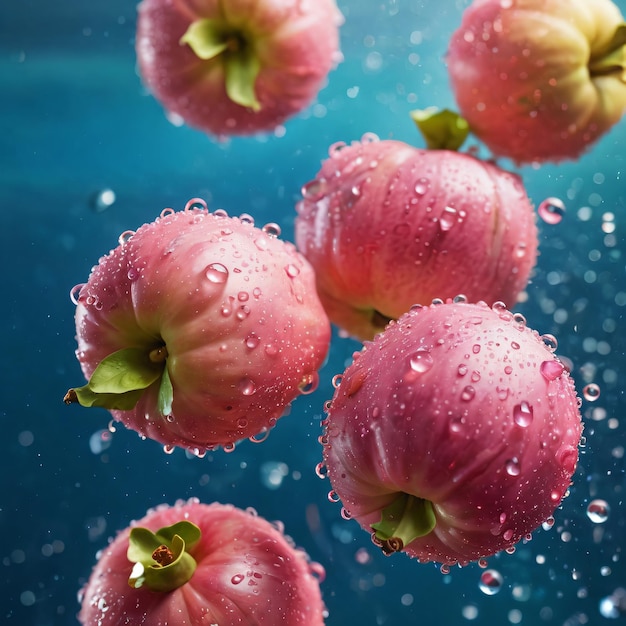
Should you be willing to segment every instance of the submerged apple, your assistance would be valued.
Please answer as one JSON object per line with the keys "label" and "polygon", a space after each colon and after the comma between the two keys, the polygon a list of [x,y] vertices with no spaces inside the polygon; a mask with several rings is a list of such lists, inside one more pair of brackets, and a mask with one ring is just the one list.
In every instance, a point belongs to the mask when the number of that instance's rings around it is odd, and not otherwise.
{"label": "submerged apple", "polygon": [[460,111],[474,132],[496,155],[510,157],[518,162],[556,161],[576,158],[621,118],[626,105],[626,25],[618,8],[609,0],[475,0],[463,15],[461,26],[452,36],[447,60],[451,82]]}
{"label": "submerged apple", "polygon": [[82,626],[117,626],[121,624],[148,624],[152,626],[174,626],[280,624],[287,626],[323,626],[325,610],[321,596],[318,577],[324,575],[321,566],[310,562],[302,550],[294,548],[292,543],[277,527],[249,510],[243,511],[232,506],[215,503],[208,505],[193,501],[172,506],[160,506],[121,532],[101,553],[89,580],[80,595],[82,606],[78,617]]}
{"label": "submerged apple", "polygon": [[513,307],[519,293],[526,285],[537,256],[537,233],[533,209],[518,176],[470,156],[449,150],[421,150],[399,141],[378,139],[368,134],[361,142],[333,145],[316,178],[302,188],[303,199],[297,204],[295,235],[298,247],[315,269],[318,292],[331,321],[358,339],[370,339],[392,319],[398,318],[415,303],[426,304],[436,297],[448,298],[463,292],[470,300],[502,301]]}
{"label": "submerged apple", "polygon": [[278,240],[279,226],[270,223],[262,229],[255,228],[249,215],[231,219],[223,210],[210,213],[193,200],[183,212],[164,211],[157,220],[121,237],[119,246],[98,261],[85,285],[79,286],[76,312],[77,356],[89,384],[69,391],[65,401],[109,408],[114,417],[137,432],[169,446],[181,446],[199,453],[217,446],[232,447],[236,441],[269,430],[299,392],[314,384],[329,346],[330,325],[315,292],[313,270],[291,243]]}
{"label": "submerged apple", "polygon": [[413,309],[364,346],[346,370],[329,405],[323,438],[325,469],[348,517],[355,518],[387,555],[400,550],[420,560],[462,565],[511,547],[551,516],[566,493],[576,466],[582,426],[578,399],[569,373],[552,351],[556,342],[552,336],[541,337],[501,304],[450,302]]}
{"label": "submerged apple", "polygon": [[215,135],[239,135],[272,130],[286,119],[306,107],[317,94],[332,67],[340,60],[338,27],[343,19],[334,0],[262,0],[254,2],[240,0],[225,2],[217,0],[142,0],[139,6],[136,46],[139,69],[145,84],[169,112],[177,114],[188,124]]}

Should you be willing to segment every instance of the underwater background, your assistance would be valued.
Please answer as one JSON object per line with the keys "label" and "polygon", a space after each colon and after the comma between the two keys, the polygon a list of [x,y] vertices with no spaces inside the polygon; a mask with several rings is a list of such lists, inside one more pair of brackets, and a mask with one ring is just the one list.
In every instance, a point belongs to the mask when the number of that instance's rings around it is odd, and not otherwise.
{"label": "underwater background", "polygon": [[[447,42],[468,2],[451,0],[340,0],[346,21],[341,31],[344,58],[313,105],[272,134],[221,141],[168,121],[159,103],[145,91],[137,74],[134,47],[136,0],[57,0],[1,0],[0,5],[0,186],[2,373],[0,480],[0,624],[23,626],[77,625],[78,594],[106,540],[157,504],[193,497],[255,508],[264,518],[283,521],[288,534],[327,570],[322,589],[329,614],[327,625],[471,624],[572,626],[624,622],[626,614],[626,574],[624,498],[626,321],[626,188],[626,119],[575,162],[518,169],[535,206],[548,197],[562,198],[567,210],[560,224],[539,223],[541,254],[524,302],[517,307],[534,329],[557,336],[558,353],[571,359],[578,388],[593,381],[602,392],[595,402],[583,400],[585,435],[574,483],[549,529],[539,529],[513,553],[491,557],[487,565],[502,575],[502,583],[491,596],[479,586],[482,570],[475,564],[443,574],[436,565],[417,563],[401,555],[385,558],[355,522],[342,519],[339,504],[328,501],[329,482],[316,477],[323,403],[332,396],[331,376],[342,371],[360,344],[336,335],[317,392],[298,398],[264,443],[242,442],[232,453],[216,452],[198,460],[178,449],[168,456],[159,445],[119,426],[111,433],[107,411],[63,405],[65,391],[83,380],[76,357],[71,287],[86,280],[98,258],[117,245],[118,234],[153,220],[166,206],[181,210],[189,198],[203,197],[211,208],[253,215],[257,223],[278,222],[284,239],[293,240],[294,206],[303,184],[314,177],[333,142],[358,140],[366,131],[423,146],[408,112],[432,105],[455,108],[444,65]],[[588,504],[599,497],[609,505],[608,519],[587,515]],[[615,2],[626,13],[626,0]]]}

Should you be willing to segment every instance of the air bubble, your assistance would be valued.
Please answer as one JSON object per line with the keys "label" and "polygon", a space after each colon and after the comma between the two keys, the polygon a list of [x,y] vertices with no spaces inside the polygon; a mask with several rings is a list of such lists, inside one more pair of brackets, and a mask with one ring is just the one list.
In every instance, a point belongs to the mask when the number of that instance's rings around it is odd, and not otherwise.
{"label": "air bubble", "polygon": [[281,230],[280,226],[276,223],[271,222],[266,224],[262,227],[262,231],[272,238],[278,238],[281,234]]}
{"label": "air bubble", "polygon": [[338,389],[341,384],[343,378],[343,374],[338,374],[334,376],[333,377],[331,381],[333,388]]}
{"label": "air bubble", "polygon": [[304,376],[298,387],[299,392],[303,395],[307,395],[314,392],[318,388],[319,382],[319,376],[316,371],[312,373]]}
{"label": "air bubble", "polygon": [[338,141],[330,145],[328,152],[328,153],[330,157],[335,158],[339,155],[339,152],[347,146],[346,142],[342,141]]}
{"label": "air bubble", "polygon": [[249,441],[253,443],[261,443],[265,441],[269,437],[270,429],[265,427],[261,431],[256,434],[249,437]]}
{"label": "air bubble", "polygon": [[500,591],[503,585],[503,577],[496,569],[489,569],[482,572],[479,581],[479,587],[482,592],[487,595],[495,595]]}
{"label": "air bubble", "polygon": [[314,179],[304,184],[301,189],[301,193],[304,199],[312,201],[316,201],[323,197],[327,190],[327,184],[325,179]]}
{"label": "air bubble", "polygon": [[81,283],[76,285],[71,289],[69,294],[72,304],[78,305],[81,290],[85,287],[86,283]]}
{"label": "air bubble", "polygon": [[[456,303],[467,303],[468,301],[468,297],[463,294],[458,294],[453,298],[453,302]],[[479,320],[482,321],[482,320],[483,319]]]}
{"label": "air bubble", "polygon": [[541,202],[537,210],[540,217],[544,222],[551,225],[555,225],[561,222],[566,210],[563,201],[555,197],[550,197]]}
{"label": "air bubble", "polygon": [[361,143],[369,144],[370,143],[376,143],[380,141],[380,140],[379,136],[372,132],[367,132],[362,135],[361,139]]}
{"label": "air bubble", "polygon": [[322,461],[317,464],[315,468],[315,472],[318,478],[323,479],[327,478],[328,473],[328,469],[324,462]]}
{"label": "air bubble", "polygon": [[208,211],[208,207],[206,202],[200,198],[192,198],[185,204],[184,211],[186,212],[194,210],[200,210],[206,212]]}
{"label": "air bubble", "polygon": [[164,208],[161,212],[159,216],[162,219],[170,215],[173,215],[175,212],[173,208],[171,208],[167,207],[169,208]]}
{"label": "air bubble", "polygon": [[246,577],[242,574],[236,574],[231,578],[231,582],[233,585],[237,585],[241,583],[245,578]]}
{"label": "air bubble", "polygon": [[247,224],[251,226],[254,226],[254,219],[251,215],[246,213],[242,213],[239,217],[239,219],[243,224]]}
{"label": "air bubble", "polygon": [[588,504],[586,512],[588,517],[593,523],[598,524],[605,523],[608,519],[610,511],[610,507],[606,501],[601,499],[594,499]]}
{"label": "air bubble", "polygon": [[590,402],[595,402],[600,396],[600,387],[594,383],[590,383],[584,387],[582,391],[584,399]]}
{"label": "air bubble", "polygon": [[132,230],[127,230],[120,234],[120,235],[118,239],[118,242],[120,246],[122,246],[128,242],[133,236],[136,232]]}
{"label": "air bubble", "polygon": [[543,342],[548,348],[551,352],[555,352],[558,347],[558,342],[555,336],[551,334],[543,334],[540,338]]}
{"label": "air bubble", "polygon": [[227,268],[223,264],[219,263],[211,263],[205,268],[204,273],[205,277],[212,283],[217,284],[223,284],[227,281],[229,273]]}
{"label": "air bubble", "polygon": [[341,500],[335,490],[330,490],[327,495],[328,500],[333,503],[337,503]]}
{"label": "air bubble", "polygon": [[467,385],[462,391],[461,396],[461,400],[468,402],[472,400],[475,396],[475,390],[473,386],[469,385]]}

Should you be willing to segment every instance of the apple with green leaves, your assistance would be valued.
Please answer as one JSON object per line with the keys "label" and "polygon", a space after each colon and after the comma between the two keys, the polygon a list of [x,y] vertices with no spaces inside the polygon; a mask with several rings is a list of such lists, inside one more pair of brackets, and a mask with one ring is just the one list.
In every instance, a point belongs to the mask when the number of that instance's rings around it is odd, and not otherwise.
{"label": "apple with green leaves", "polygon": [[244,511],[229,505],[215,503],[208,505],[193,500],[173,506],[162,505],[148,512],[146,516],[119,533],[99,555],[97,563],[87,583],[80,593],[81,609],[78,617],[82,626],[117,626],[121,624],[148,624],[152,626],[250,625],[323,626],[325,610],[319,586],[324,571],[320,565],[310,562],[304,551],[294,548],[291,540],[283,534],[278,523],[272,524],[251,510]]}
{"label": "apple with green leaves", "polygon": [[193,200],[184,211],[165,210],[157,220],[121,237],[119,246],[100,259],[85,285],[79,286],[76,310],[77,356],[88,384],[68,391],[65,402],[106,408],[126,426],[169,447],[180,446],[198,454],[219,446],[230,448],[238,441],[269,430],[301,392],[313,387],[329,346],[331,326],[317,297],[312,268],[291,243],[280,240],[277,224],[255,227],[250,216],[230,217],[222,210],[211,213]]}
{"label": "apple with green leaves", "polygon": [[[369,133],[360,142],[334,144],[316,177],[303,187],[295,224],[295,243],[315,269],[318,292],[331,321],[357,339],[370,339],[392,319],[398,318],[414,304],[429,304],[433,298],[447,298],[462,293],[472,300],[503,301],[512,307],[527,283],[537,256],[537,232],[533,208],[519,176],[454,149],[421,149],[396,140],[381,140]],[[430,116],[422,131],[432,145],[447,145],[455,149],[459,141],[451,139],[458,120],[445,112]]]}
{"label": "apple with green leaves", "polygon": [[139,70],[145,84],[168,111],[181,117],[187,124],[214,135],[247,135],[262,131],[269,131],[310,104],[322,87],[330,71],[341,59],[339,48],[339,27],[343,19],[334,0],[228,0],[142,0],[139,6],[136,47]]}
{"label": "apple with green leaves", "polygon": [[554,353],[557,341],[551,336],[539,336],[519,314],[514,315],[500,302],[493,305],[449,301],[412,309],[365,346],[341,376],[324,420],[323,457],[328,477],[349,518],[355,519],[386,554],[402,551],[420,561],[463,565],[511,548],[551,516],[566,494],[576,467],[582,426],[578,398],[568,371]]}
{"label": "apple with green leaves", "polygon": [[472,132],[497,156],[509,157],[520,163],[555,161],[577,158],[622,118],[626,105],[626,25],[618,7],[609,0],[475,0],[464,12],[461,24],[450,40],[447,62],[452,87],[461,113],[468,122]]}

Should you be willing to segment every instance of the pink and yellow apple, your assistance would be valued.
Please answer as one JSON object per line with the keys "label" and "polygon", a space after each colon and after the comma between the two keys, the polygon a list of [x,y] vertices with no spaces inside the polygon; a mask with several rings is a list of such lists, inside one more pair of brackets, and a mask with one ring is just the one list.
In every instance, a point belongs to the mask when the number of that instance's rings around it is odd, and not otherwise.
{"label": "pink and yellow apple", "polygon": [[278,624],[289,626],[322,626],[324,622],[324,607],[317,577],[324,574],[320,566],[309,562],[307,555],[297,548],[273,525],[253,512],[215,503],[209,505],[191,501],[173,506],[160,506],[124,530],[101,552],[96,565],[80,596],[82,606],[78,617],[82,626],[117,626],[123,624],[148,624],[152,626],[175,626]]}
{"label": "pink and yellow apple", "polygon": [[626,106],[626,24],[617,6],[609,0],[475,0],[464,12],[461,24],[452,37],[447,58],[450,78],[458,106],[473,132],[498,156],[509,157],[521,163],[575,159],[621,118]]}
{"label": "pink and yellow apple", "polygon": [[316,96],[331,69],[340,59],[338,30],[342,17],[334,0],[240,0],[224,2],[220,0],[142,0],[139,6],[136,46],[139,69],[145,85],[170,113],[178,114],[189,125],[215,135],[242,135],[271,130],[291,116],[305,108]]}
{"label": "pink and yellow apple", "polygon": [[89,384],[69,391],[65,401],[109,408],[115,419],[149,438],[170,446],[180,446],[199,453],[217,446],[232,447],[236,441],[270,429],[296,396],[315,381],[328,349],[331,327],[316,294],[313,270],[291,243],[277,239],[277,225],[255,228],[250,217],[230,218],[222,210],[211,214],[204,208],[191,206],[180,212],[164,211],[161,217],[127,237],[92,269],[88,282],[80,288],[76,310],[77,356]]}
{"label": "pink and yellow apple", "polygon": [[450,302],[414,308],[365,345],[342,376],[326,412],[323,455],[328,476],[349,517],[357,520],[387,555],[400,550],[420,560],[462,565],[512,547],[550,517],[565,496],[576,467],[582,426],[578,400],[570,374],[554,353],[554,337],[541,337],[501,304]]}
{"label": "pink and yellow apple", "polygon": [[437,297],[447,298],[462,293],[472,300],[503,301],[511,307],[525,287],[537,257],[537,236],[534,212],[520,178],[516,175],[467,155],[448,150],[421,150],[399,141],[378,139],[368,134],[361,142],[333,146],[316,177],[302,188],[303,198],[297,205],[295,236],[298,247],[315,269],[318,292],[331,321],[358,339],[370,339],[392,319],[396,319],[416,303],[427,304]]}

